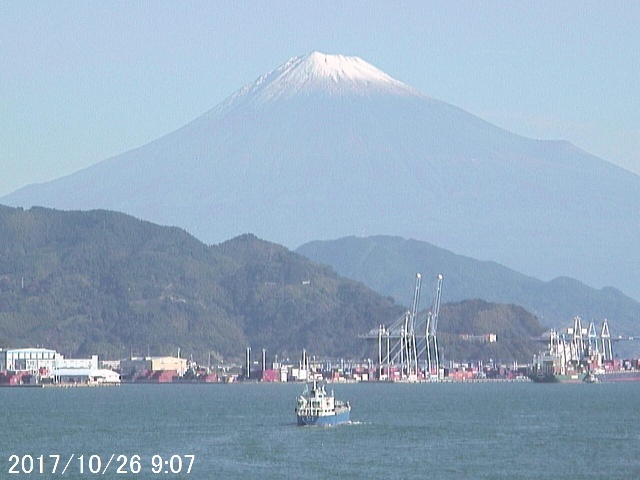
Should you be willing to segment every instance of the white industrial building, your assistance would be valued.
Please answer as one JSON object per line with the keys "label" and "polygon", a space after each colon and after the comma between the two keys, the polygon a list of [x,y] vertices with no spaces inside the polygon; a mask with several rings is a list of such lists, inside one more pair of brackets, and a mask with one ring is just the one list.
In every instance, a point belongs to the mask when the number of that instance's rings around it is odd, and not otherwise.
{"label": "white industrial building", "polygon": [[27,371],[32,374],[46,377],[51,376],[56,366],[56,360],[59,355],[56,351],[44,348],[19,348],[15,349],[0,349],[0,371]]}
{"label": "white industrial building", "polygon": [[58,383],[120,383],[120,375],[116,372],[106,369],[100,369],[97,355],[87,358],[78,359],[66,358],[54,350],[42,348],[35,348],[0,349],[0,371],[28,372],[39,380],[52,381]]}
{"label": "white industrial building", "polygon": [[61,354],[57,360],[55,368],[53,372],[54,381],[58,383],[120,383],[120,375],[116,372],[106,369],[99,369],[98,356],[94,354],[91,358],[85,359],[65,359]]}
{"label": "white industrial building", "polygon": [[81,384],[118,384],[121,382],[120,375],[116,372],[111,370],[105,369],[75,368],[62,368],[54,370],[54,379],[56,383]]}

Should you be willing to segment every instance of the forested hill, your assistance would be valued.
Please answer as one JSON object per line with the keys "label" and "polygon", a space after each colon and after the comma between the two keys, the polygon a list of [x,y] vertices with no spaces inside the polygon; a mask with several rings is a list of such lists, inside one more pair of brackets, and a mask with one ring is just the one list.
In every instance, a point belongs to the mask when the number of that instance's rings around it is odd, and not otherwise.
{"label": "forested hill", "polygon": [[[119,213],[104,211],[65,212],[35,207],[29,210],[0,206],[0,347],[47,346],[67,355],[85,355],[97,353],[106,358],[121,358],[131,354],[176,354],[179,347],[182,353],[204,361],[209,354],[226,359],[242,359],[245,347],[267,350],[268,354],[299,356],[303,347],[315,355],[348,356],[375,355],[375,348],[358,337],[381,324],[390,325],[406,308],[355,281],[341,278],[329,267],[321,266],[278,245],[246,235],[209,247],[180,229],[160,226]],[[533,347],[529,337],[540,334],[541,326],[529,313],[506,306],[471,302],[452,309],[443,305],[441,326],[443,334],[452,333],[442,346],[445,351],[471,359],[487,354],[497,358],[529,358]],[[457,343],[460,334],[498,333],[501,342],[487,350],[467,342]],[[479,320],[468,324],[469,317]]]}
{"label": "forested hill", "polygon": [[179,346],[182,353],[205,359],[210,352],[225,357],[242,358],[244,347],[265,348],[271,353],[299,355],[303,347],[319,355],[355,355],[365,348],[358,335],[396,315],[403,309],[357,282],[341,278],[329,268],[320,266],[280,246],[246,235],[216,246],[207,246],[180,229],[163,227],[122,214],[107,211],[65,212],[35,207],[27,211],[0,206],[0,347],[34,345],[49,346],[68,355],[98,353],[109,358],[135,354],[176,354]]}
{"label": "forested hill", "polygon": [[[500,363],[508,363],[512,361],[531,362],[533,355],[538,353],[544,346],[544,341],[531,341],[535,338],[542,340],[544,329],[536,317],[520,306],[492,303],[476,299],[444,304],[440,312],[438,340],[443,358],[464,361],[487,360],[491,359]],[[486,341],[487,334],[496,334],[495,342]]]}

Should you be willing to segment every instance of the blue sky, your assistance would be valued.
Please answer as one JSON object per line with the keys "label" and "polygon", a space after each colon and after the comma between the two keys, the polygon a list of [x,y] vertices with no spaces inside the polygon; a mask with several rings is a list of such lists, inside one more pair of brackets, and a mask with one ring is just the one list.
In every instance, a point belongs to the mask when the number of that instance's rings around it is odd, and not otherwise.
{"label": "blue sky", "polygon": [[25,185],[57,178],[149,142],[176,129],[210,109],[240,87],[295,56],[315,51],[356,55],[423,93],[457,106],[515,133],[542,139],[566,139],[585,150],[640,175],[640,1],[538,1],[534,2],[418,1],[225,1],[207,2],[115,1],[0,2],[0,196]]}

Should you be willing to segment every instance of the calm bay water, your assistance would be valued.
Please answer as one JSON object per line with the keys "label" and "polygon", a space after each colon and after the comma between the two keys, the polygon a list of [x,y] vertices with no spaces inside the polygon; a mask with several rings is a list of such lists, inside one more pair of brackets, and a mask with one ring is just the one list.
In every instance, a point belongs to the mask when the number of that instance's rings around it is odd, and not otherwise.
{"label": "calm bay water", "polygon": [[[640,475],[640,384],[552,385],[504,383],[477,384],[368,384],[332,385],[337,397],[352,402],[351,424],[330,428],[303,428],[295,426],[295,398],[303,390],[303,385],[253,384],[221,385],[127,385],[111,388],[45,389],[1,389],[0,478],[87,478],[99,476],[90,472],[104,469],[112,453],[116,455],[103,478],[284,479],[517,479],[601,479],[639,479]],[[140,456],[140,470],[137,474],[117,475],[118,456]],[[35,460],[31,475],[9,475],[13,453],[29,468],[29,455]],[[152,456],[164,461],[158,475],[152,473]],[[163,473],[179,467],[177,456],[171,465],[171,455],[181,455],[182,474]],[[52,476],[53,454],[61,455],[56,474]],[[196,455],[190,473],[186,472],[190,459],[184,455]],[[63,477],[61,473],[71,454],[75,455]],[[38,473],[41,454],[45,474]]]}

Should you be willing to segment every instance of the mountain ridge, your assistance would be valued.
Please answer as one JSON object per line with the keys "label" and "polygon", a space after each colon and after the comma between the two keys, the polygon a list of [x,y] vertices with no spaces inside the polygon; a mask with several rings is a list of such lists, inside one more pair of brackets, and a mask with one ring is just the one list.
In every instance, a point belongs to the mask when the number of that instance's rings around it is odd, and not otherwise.
{"label": "mountain ridge", "polygon": [[575,279],[567,277],[559,277],[546,281],[522,274],[492,261],[482,261],[456,254],[423,241],[387,236],[379,236],[363,238],[353,236],[329,241],[315,241],[301,246],[295,251],[315,262],[330,266],[340,275],[360,281],[382,295],[389,295],[401,304],[409,304],[413,294],[411,281],[419,271],[423,276],[423,288],[432,288],[437,274],[444,274],[442,302],[453,302],[474,299],[520,306],[535,314],[546,327],[561,330],[569,326],[575,316],[580,316],[585,321],[594,321],[597,325],[607,318],[613,335],[637,335],[640,330],[640,304],[613,287],[594,289]]}
{"label": "mountain ridge", "polygon": [[[530,139],[511,133],[449,104],[423,95],[332,95],[324,89],[309,95],[280,96],[268,103],[252,102],[238,92],[180,129],[153,142],[53,182],[26,187],[0,199],[11,206],[41,205],[62,209],[107,209],[121,211],[164,225],[178,225],[208,243],[217,243],[247,232],[292,248],[313,240],[328,240],[349,235],[396,235],[424,240],[474,258],[491,259],[527,274],[546,279],[566,275],[598,287],[612,285],[639,299],[640,293],[636,272],[640,270],[640,259],[634,254],[640,235],[640,177],[582,151],[567,142]],[[260,87],[269,84],[265,76]]]}

